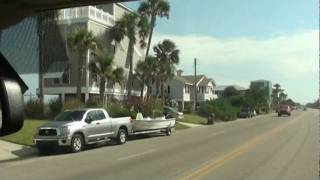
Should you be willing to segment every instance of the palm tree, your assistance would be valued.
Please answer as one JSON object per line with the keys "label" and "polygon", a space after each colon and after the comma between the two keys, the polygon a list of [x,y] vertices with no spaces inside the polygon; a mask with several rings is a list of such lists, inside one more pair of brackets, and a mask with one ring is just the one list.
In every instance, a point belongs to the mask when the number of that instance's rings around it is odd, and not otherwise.
{"label": "palm tree", "polygon": [[98,44],[97,40],[91,31],[86,30],[88,29],[80,28],[75,28],[74,31],[73,31],[68,34],[67,41],[68,47],[73,51],[78,53],[78,62],[79,60],[78,67],[78,71],[77,88],[76,95],[77,93],[77,97],[81,102],[81,90],[83,79],[83,75],[85,68],[86,70],[85,60],[87,52],[89,49],[93,49],[97,48]]}
{"label": "palm tree", "polygon": [[160,69],[157,77],[156,86],[157,92],[157,96],[159,96],[159,87],[161,87],[161,94],[163,98],[163,83],[168,80],[172,78],[174,76],[175,68],[175,64],[176,66],[179,62],[179,54],[180,52],[176,47],[175,43],[170,40],[164,40],[154,47],[154,51],[158,62],[158,68]]}
{"label": "palm tree", "polygon": [[148,70],[146,66],[145,61],[139,61],[136,66],[135,70],[136,74],[135,73],[134,78],[138,80],[140,83],[141,88],[140,95],[141,100],[143,100],[143,96],[145,83],[147,76],[146,77],[147,73]]}
{"label": "palm tree", "polygon": [[99,78],[99,96],[100,102],[104,103],[105,97],[105,93],[106,85],[107,81],[111,82],[113,86],[116,82],[117,83],[121,84],[124,78],[123,74],[124,72],[122,68],[113,68],[113,58],[109,56],[109,54],[104,51],[102,51],[96,54],[94,60],[89,63],[89,69],[93,74],[96,79],[94,80],[98,81]]}
{"label": "palm tree", "polygon": [[154,29],[156,24],[156,21],[157,17],[166,17],[167,19],[169,18],[170,6],[169,2],[165,0],[144,0],[140,5],[138,9],[138,12],[143,16],[147,17],[150,22],[150,29],[148,33],[149,37],[147,45],[146,56],[145,56],[146,58],[149,54],[149,51],[153,34]]}
{"label": "palm tree", "polygon": [[[38,66],[38,74],[39,98],[40,103],[42,108],[44,107],[44,101],[43,84],[44,64],[45,64],[44,51],[45,51],[44,46],[45,37],[47,36],[48,29],[50,29],[51,25],[55,23],[58,15],[57,11],[46,11],[42,12],[39,12],[37,16],[37,25],[38,45],[38,55],[39,59]],[[44,114],[44,109],[41,110],[42,114],[43,116]]]}
{"label": "palm tree", "polygon": [[135,76],[140,82],[141,87],[141,91],[140,96],[142,101],[143,100],[144,88],[146,84],[147,86],[147,100],[149,97],[150,91],[152,84],[154,81],[155,77],[158,73],[159,71],[158,64],[156,58],[152,56],[148,56],[145,60],[146,61],[140,61],[138,62],[135,70],[136,72]]}
{"label": "palm tree", "polygon": [[131,95],[133,70],[133,59],[134,47],[137,41],[137,35],[139,35],[140,39],[140,45],[141,47],[145,47],[146,45],[145,41],[149,27],[147,21],[146,17],[142,17],[135,13],[125,13],[117,22],[116,20],[115,26],[111,29],[110,33],[111,37],[115,42],[119,42],[123,40],[127,35],[129,42],[127,56],[127,60],[129,60],[129,74],[127,84],[127,90],[128,94],[127,95],[129,99]]}
{"label": "palm tree", "polygon": [[285,94],[283,90],[279,95],[279,98],[281,103],[283,102],[287,99],[287,95],[286,92]]}

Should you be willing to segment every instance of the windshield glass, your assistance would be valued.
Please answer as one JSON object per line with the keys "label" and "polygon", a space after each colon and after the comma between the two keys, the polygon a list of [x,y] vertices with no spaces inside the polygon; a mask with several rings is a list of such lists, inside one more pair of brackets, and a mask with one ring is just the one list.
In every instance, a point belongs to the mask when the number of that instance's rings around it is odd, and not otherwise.
{"label": "windshield glass", "polygon": [[[93,176],[97,179],[149,179],[270,180],[303,180],[316,179],[319,174],[319,111],[320,107],[319,70],[319,1],[313,0],[10,0],[0,0],[0,120],[3,116],[0,132],[0,179],[66,179],[70,180],[87,179]],[[18,99],[25,102],[18,106],[13,105],[18,98],[6,98],[6,92],[14,92],[14,78],[8,77],[13,68],[29,89]],[[15,115],[18,110],[23,111],[25,117],[15,116],[24,120],[23,128],[14,134],[10,131],[4,131],[2,127],[11,127],[6,119],[15,119],[11,114]],[[43,157],[47,151],[53,151],[54,156]],[[16,88],[19,95],[24,88]],[[66,152],[82,152],[75,155]],[[7,132],[12,134],[2,137]]]}
{"label": "windshield glass", "polygon": [[65,111],[67,112],[63,112],[58,115],[54,120],[57,121],[80,121],[82,118],[85,112],[86,111]]}

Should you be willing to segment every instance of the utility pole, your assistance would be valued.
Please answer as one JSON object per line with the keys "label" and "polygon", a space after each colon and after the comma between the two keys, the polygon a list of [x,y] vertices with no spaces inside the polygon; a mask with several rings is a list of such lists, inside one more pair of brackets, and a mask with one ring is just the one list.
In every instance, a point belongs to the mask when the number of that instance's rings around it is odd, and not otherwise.
{"label": "utility pole", "polygon": [[194,62],[194,111],[198,110],[197,109],[197,85],[196,87],[197,81],[197,60],[195,57]]}

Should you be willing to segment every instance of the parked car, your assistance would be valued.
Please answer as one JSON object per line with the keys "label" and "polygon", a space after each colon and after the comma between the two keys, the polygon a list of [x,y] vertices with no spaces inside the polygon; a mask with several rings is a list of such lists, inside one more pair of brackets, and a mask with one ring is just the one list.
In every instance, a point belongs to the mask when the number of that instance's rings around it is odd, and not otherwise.
{"label": "parked car", "polygon": [[286,115],[291,116],[291,109],[289,105],[281,105],[278,110],[278,115],[279,117],[283,115]]}
{"label": "parked car", "polygon": [[167,117],[165,118],[170,118],[183,119],[183,113],[178,111],[177,109],[167,106],[163,108],[163,114]]}
{"label": "parked car", "polygon": [[78,109],[76,110],[69,110],[62,112],[55,117],[54,120],[40,127],[34,137],[34,142],[40,152],[48,147],[56,146],[59,147],[68,147],[71,152],[78,152],[82,150],[86,145],[109,141],[110,140],[115,140],[119,144],[124,144],[126,141],[128,136],[132,131],[131,117],[111,118],[107,112],[103,109]]}
{"label": "parked car", "polygon": [[242,108],[238,116],[240,118],[250,118],[254,116],[254,112],[249,108]]}

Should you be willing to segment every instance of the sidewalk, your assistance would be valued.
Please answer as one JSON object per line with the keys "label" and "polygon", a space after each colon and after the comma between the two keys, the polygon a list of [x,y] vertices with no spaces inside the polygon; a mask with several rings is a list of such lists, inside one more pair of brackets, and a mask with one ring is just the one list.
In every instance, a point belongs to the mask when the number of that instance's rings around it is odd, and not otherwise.
{"label": "sidewalk", "polygon": [[30,157],[36,154],[37,154],[37,149],[29,146],[20,145],[4,141],[0,140],[0,162],[10,160],[18,159],[23,158]]}
{"label": "sidewalk", "polygon": [[189,127],[198,127],[203,126],[205,125],[197,124],[189,123],[177,121],[181,124]]}

